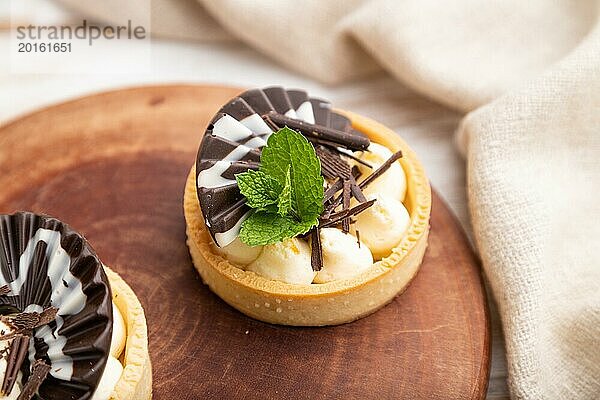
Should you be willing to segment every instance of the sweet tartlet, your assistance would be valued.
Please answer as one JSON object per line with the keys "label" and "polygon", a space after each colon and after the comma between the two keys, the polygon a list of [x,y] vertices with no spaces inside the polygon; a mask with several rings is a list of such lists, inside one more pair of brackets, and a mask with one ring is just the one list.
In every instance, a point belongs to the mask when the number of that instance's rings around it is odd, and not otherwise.
{"label": "sweet tartlet", "polygon": [[[201,142],[196,164],[190,171],[184,192],[184,210],[187,227],[188,244],[194,265],[207,285],[227,303],[251,317],[271,323],[302,326],[333,325],[352,321],[376,311],[404,290],[418,271],[427,245],[431,199],[429,183],[415,154],[395,132],[365,117],[335,109],[326,101],[309,97],[305,91],[272,87],[246,91],[223,106],[210,123]],[[316,193],[304,190],[315,180],[312,155],[318,159],[323,184],[322,203],[317,221],[294,231],[296,235],[281,235],[282,203],[285,213],[290,209],[288,187],[310,197],[305,202],[297,192],[290,198],[301,208]],[[302,213],[292,209],[285,217],[292,224],[304,224]],[[250,187],[251,178],[260,180],[262,186]],[[289,142],[289,153],[276,153],[282,151]],[[277,162],[284,162],[279,174]]]}
{"label": "sweet tartlet", "polygon": [[81,399],[106,400],[110,399],[145,400],[151,398],[151,368],[148,350],[146,321],[142,307],[132,290],[116,273],[104,266],[84,237],[57,219],[27,212],[19,212],[11,215],[0,215],[0,382],[0,398],[13,399],[25,399],[38,398],[48,400]]}

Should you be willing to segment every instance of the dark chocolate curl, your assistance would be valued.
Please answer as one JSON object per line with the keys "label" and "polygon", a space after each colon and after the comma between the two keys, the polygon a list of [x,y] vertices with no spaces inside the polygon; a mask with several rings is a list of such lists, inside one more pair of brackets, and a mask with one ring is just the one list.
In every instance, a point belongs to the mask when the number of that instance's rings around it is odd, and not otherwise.
{"label": "dark chocolate curl", "polygon": [[324,194],[324,198],[323,202],[325,203],[332,199],[335,194],[336,193],[343,188],[343,179],[339,178],[334,182],[334,183],[325,190]]}
{"label": "dark chocolate curl", "polygon": [[51,367],[42,360],[36,360],[32,369],[32,371],[17,400],[31,400],[38,391],[40,387],[46,378],[51,368]]}
{"label": "dark chocolate curl", "polygon": [[320,237],[320,229],[316,227],[311,230],[311,264],[313,271],[320,271],[323,266],[323,257],[321,244]]}
{"label": "dark chocolate curl", "polygon": [[300,120],[287,117],[284,115],[273,112],[270,112],[262,117],[271,121],[276,125],[280,127],[288,126],[290,128],[298,131],[308,137],[330,141],[335,143],[343,147],[353,150],[366,150],[370,144],[370,140],[365,137],[323,126],[308,123]]}
{"label": "dark chocolate curl", "polygon": [[334,226],[340,223],[344,219],[358,214],[364,211],[375,203],[375,199],[359,204],[357,206],[331,214],[327,219],[321,218],[319,226],[321,228],[329,227]]}
{"label": "dark chocolate curl", "polygon": [[[350,206],[351,194],[351,180],[345,180],[343,186],[343,194],[342,192],[343,201],[342,205],[344,210],[348,210]],[[348,233],[350,228],[350,218],[349,217],[342,219],[342,230],[346,233]]]}
{"label": "dark chocolate curl", "polygon": [[4,317],[10,325],[12,325],[18,332],[25,333],[34,329],[40,326],[47,324],[56,319],[56,314],[58,310],[54,307],[47,307],[42,313],[30,312],[19,313],[13,316]]}
{"label": "dark chocolate curl", "polygon": [[354,177],[353,176],[350,178],[352,195],[360,202],[366,202],[367,200],[361,189],[357,183],[356,182]]}
{"label": "dark chocolate curl", "polygon": [[323,176],[328,179],[332,179],[337,177],[348,178],[351,174],[351,169],[348,163],[342,159],[339,153],[324,146],[317,145],[315,147],[315,151],[321,163],[321,171]]}
{"label": "dark chocolate curl", "polygon": [[2,384],[1,391],[3,395],[8,396],[11,392],[17,379],[18,373],[26,357],[29,347],[29,336],[19,334],[14,337],[9,347],[6,370]]}
{"label": "dark chocolate curl", "polygon": [[379,177],[393,165],[393,163],[402,157],[402,153],[403,152],[399,151],[395,153],[388,159],[378,168],[375,171],[362,181],[360,182],[359,186],[362,190],[373,181]]}

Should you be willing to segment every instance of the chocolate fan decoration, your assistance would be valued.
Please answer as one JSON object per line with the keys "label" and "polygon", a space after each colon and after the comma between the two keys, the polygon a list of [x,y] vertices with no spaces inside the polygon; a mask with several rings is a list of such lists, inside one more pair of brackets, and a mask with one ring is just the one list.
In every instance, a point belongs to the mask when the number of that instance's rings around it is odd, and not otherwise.
{"label": "chocolate fan decoration", "polygon": [[[250,210],[240,192],[235,179],[235,174],[259,168],[261,150],[272,132],[286,125],[302,133],[315,145],[319,155],[328,154],[332,151],[337,154],[342,149],[346,149],[350,155],[352,150],[365,150],[369,145],[369,139],[363,134],[352,129],[350,120],[344,116],[333,111],[329,102],[308,96],[307,92],[300,90],[287,90],[281,87],[270,87],[263,89],[248,90],[230,101],[220,109],[207,128],[198,152],[196,164],[197,181],[197,194],[206,225],[216,244],[221,247],[229,244],[237,237],[242,223]],[[337,167],[334,159],[330,158],[333,163],[330,168],[323,167],[327,179],[336,176]],[[345,169],[344,174],[349,175],[349,169]],[[325,159],[320,157],[323,164]]]}
{"label": "chocolate fan decoration", "polygon": [[91,247],[82,236],[57,219],[25,212],[19,212],[12,215],[0,215],[0,287],[4,288],[0,294],[0,308],[6,316],[1,317],[12,323],[17,329],[18,342],[12,346],[19,349],[20,342],[29,343],[26,356],[20,358],[15,356],[11,364],[16,364],[23,374],[23,388],[28,394],[39,386],[38,397],[45,400],[90,399],[100,380],[109,355],[112,330],[112,307],[110,287],[100,261]]}

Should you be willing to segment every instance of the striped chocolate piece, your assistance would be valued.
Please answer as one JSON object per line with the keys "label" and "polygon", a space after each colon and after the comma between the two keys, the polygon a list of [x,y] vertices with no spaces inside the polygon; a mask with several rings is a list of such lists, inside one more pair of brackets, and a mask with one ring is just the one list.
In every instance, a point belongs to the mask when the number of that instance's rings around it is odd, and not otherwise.
{"label": "striped chocolate piece", "polygon": [[[34,387],[42,400],[90,399],[97,388],[109,355],[112,330],[112,298],[109,283],[99,259],[84,237],[57,219],[27,212],[20,212],[10,215],[0,215],[0,287],[7,287],[0,295],[0,308],[12,315],[2,316],[2,320],[16,333],[13,346],[19,350],[9,355],[8,364],[13,365],[23,373],[23,384],[36,379]],[[48,367],[47,375],[31,378],[36,373],[34,366],[41,362]],[[23,359],[20,345],[24,343],[27,348]],[[13,382],[3,382],[3,389],[7,390]]]}
{"label": "striped chocolate piece", "polygon": [[311,97],[303,90],[287,90],[282,87],[275,86],[262,89],[254,89],[246,91],[223,106],[215,116],[207,128],[198,152],[196,163],[196,178],[198,199],[206,224],[216,245],[222,247],[231,243],[238,235],[242,222],[248,215],[250,210],[246,205],[235,180],[235,174],[251,169],[258,169],[261,151],[275,127],[268,124],[263,117],[270,113],[280,114],[302,123],[338,131],[363,144],[368,143],[363,134],[353,130],[349,119],[335,112],[328,101]]}

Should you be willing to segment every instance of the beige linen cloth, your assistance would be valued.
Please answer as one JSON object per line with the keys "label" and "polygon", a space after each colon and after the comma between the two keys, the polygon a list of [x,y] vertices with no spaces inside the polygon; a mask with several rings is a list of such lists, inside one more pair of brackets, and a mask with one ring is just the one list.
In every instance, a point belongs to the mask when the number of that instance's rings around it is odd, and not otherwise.
{"label": "beige linen cloth", "polygon": [[[342,82],[382,69],[424,95],[467,113],[457,133],[457,141],[468,162],[468,194],[476,242],[501,315],[506,341],[511,395],[517,399],[600,399],[600,9],[597,1],[406,1],[384,0],[363,1],[231,0],[157,0],[152,3],[154,33],[173,37],[212,40],[241,40],[289,68],[328,83]],[[122,1],[62,0],[106,20],[123,5]]]}

